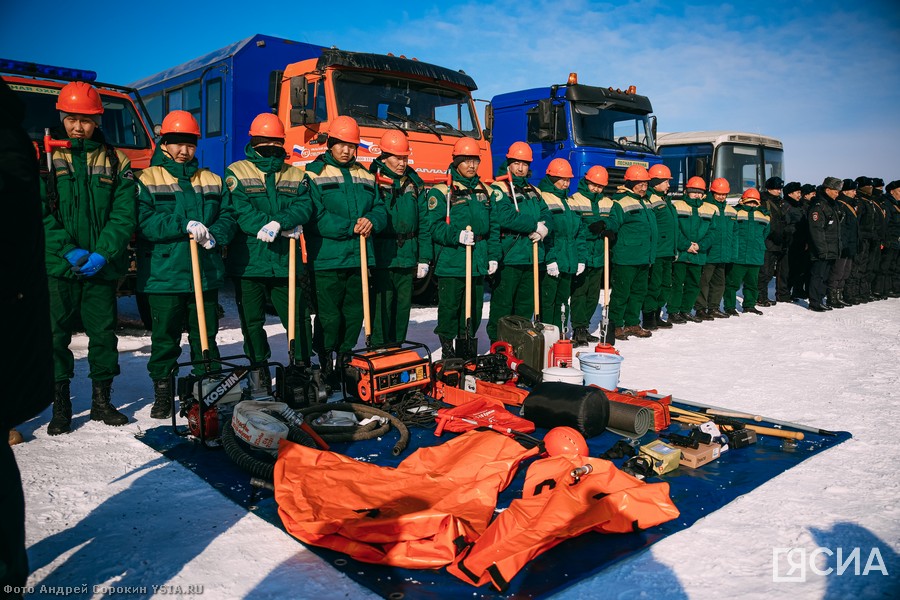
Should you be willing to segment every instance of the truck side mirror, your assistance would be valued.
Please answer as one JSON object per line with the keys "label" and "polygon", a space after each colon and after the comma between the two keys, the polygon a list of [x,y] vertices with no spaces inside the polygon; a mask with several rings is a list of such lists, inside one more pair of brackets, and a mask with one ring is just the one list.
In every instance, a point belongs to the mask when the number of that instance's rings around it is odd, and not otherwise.
{"label": "truck side mirror", "polygon": [[482,132],[485,139],[490,142],[492,139],[492,132],[494,124],[493,108],[491,104],[487,104],[485,108],[485,126]]}
{"label": "truck side mirror", "polygon": [[308,123],[307,104],[308,98],[307,81],[305,76],[297,76],[290,78],[291,126],[302,125]]}
{"label": "truck side mirror", "polygon": [[708,180],[707,171],[708,165],[705,157],[698,157],[695,159],[694,170],[694,174]]}
{"label": "truck side mirror", "polygon": [[655,145],[657,137],[657,117],[653,114],[650,118],[650,127],[651,135],[654,145]]}
{"label": "truck side mirror", "polygon": [[[539,100],[536,106],[526,111],[527,119],[527,141],[551,142],[565,139],[565,135],[560,137],[560,130],[565,133],[565,115],[560,111],[558,106],[554,106],[551,98]],[[558,123],[562,116],[562,126]]]}
{"label": "truck side mirror", "polygon": [[274,70],[270,72],[268,86],[268,104],[270,108],[277,109],[279,103],[282,81],[284,72],[280,70]]}

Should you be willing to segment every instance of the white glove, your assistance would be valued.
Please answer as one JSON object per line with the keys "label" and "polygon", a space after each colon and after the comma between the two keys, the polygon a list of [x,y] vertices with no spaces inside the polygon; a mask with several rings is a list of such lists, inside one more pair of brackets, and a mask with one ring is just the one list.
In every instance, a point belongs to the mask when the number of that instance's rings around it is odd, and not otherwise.
{"label": "white glove", "polygon": [[198,244],[202,245],[210,239],[210,235],[209,231],[205,225],[197,221],[190,221],[186,227],[186,231],[191,234]]}
{"label": "white glove", "polygon": [[292,238],[298,240],[303,232],[302,226],[297,226],[290,230],[285,230],[281,231],[281,236],[288,238]]}
{"label": "white glove", "polygon": [[280,231],[281,227],[277,221],[271,221],[262,227],[257,234],[257,239],[264,242],[272,242]]}
{"label": "white glove", "polygon": [[460,232],[459,241],[460,244],[468,246],[474,246],[475,242],[475,236],[473,232],[468,230],[464,230]]}
{"label": "white glove", "polygon": [[557,262],[551,262],[553,263],[548,263],[546,267],[548,275],[552,277],[558,277],[560,273]]}
{"label": "white glove", "polygon": [[544,222],[540,220],[537,224],[537,228],[534,233],[537,233],[540,237],[541,241],[548,235],[549,231]]}
{"label": "white glove", "polygon": [[207,250],[210,250],[216,246],[216,241],[212,235],[209,233],[207,239],[203,242],[202,247]]}
{"label": "white glove", "polygon": [[529,234],[528,237],[531,241],[536,242],[540,241],[542,239],[540,235],[537,231],[536,231]]}
{"label": "white glove", "polygon": [[576,276],[580,275],[584,272],[586,267],[585,263],[578,263],[577,265]]}
{"label": "white glove", "polygon": [[425,277],[428,273],[430,269],[429,263],[418,263],[417,267],[416,278],[421,279]]}
{"label": "white glove", "polygon": [[498,261],[489,261],[488,266],[488,275],[492,275],[497,271],[498,267]]}

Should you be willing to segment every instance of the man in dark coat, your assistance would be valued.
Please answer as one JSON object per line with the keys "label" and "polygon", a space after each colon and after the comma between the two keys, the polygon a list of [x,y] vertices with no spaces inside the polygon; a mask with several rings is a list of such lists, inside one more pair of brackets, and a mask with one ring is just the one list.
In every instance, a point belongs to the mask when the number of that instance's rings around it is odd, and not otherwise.
{"label": "man in dark coat", "polygon": [[[779,278],[788,292],[788,298],[776,295],[776,300],[781,301],[808,298],[809,263],[807,214],[808,204],[803,202],[802,193],[802,187],[799,182],[793,181],[786,184],[783,190],[784,200],[783,208],[786,216],[788,215],[793,225],[785,228],[790,230],[790,234],[786,236],[786,253],[778,273]],[[776,282],[776,291],[781,287]]]}
{"label": "man in dark coat", "polygon": [[826,283],[835,260],[840,257],[840,228],[836,200],[841,191],[842,180],[832,177],[826,177],[822,185],[817,188],[816,195],[809,209],[810,255],[811,259],[809,295],[809,309],[818,312],[823,312],[832,308],[825,304]]}
{"label": "man in dark coat", "polygon": [[785,240],[783,202],[781,194],[784,184],[783,180],[776,176],[766,180],[765,184],[766,190],[761,195],[760,207],[770,216],[770,231],[766,243],[766,250],[763,267],[760,267],[758,285],[760,299],[757,304],[766,307],[776,303],[768,299],[768,286],[777,269],[777,265],[785,253]]}
{"label": "man in dark coat", "polygon": [[840,238],[841,242],[840,257],[836,259],[828,280],[828,304],[834,308],[841,308],[851,305],[850,299],[845,297],[844,291],[849,280],[859,243],[859,228],[857,214],[852,202],[852,198],[846,194],[855,194],[855,191],[843,190],[837,199],[837,206],[840,225]]}
{"label": "man in dark coat", "polygon": [[[53,370],[48,287],[44,256],[44,236],[41,214],[39,174],[34,148],[21,124],[24,117],[24,107],[4,82],[0,81],[0,190],[7,227],[4,235],[8,254],[7,272],[2,289],[4,310],[0,312],[0,329],[3,346],[15,351],[8,352],[4,371],[27,384],[8,386],[0,403],[0,431],[6,431],[38,414],[53,401]],[[19,472],[11,446],[0,444],[0,576],[0,596],[16,598],[23,594],[5,589],[25,586],[28,574],[24,521],[24,499]]]}

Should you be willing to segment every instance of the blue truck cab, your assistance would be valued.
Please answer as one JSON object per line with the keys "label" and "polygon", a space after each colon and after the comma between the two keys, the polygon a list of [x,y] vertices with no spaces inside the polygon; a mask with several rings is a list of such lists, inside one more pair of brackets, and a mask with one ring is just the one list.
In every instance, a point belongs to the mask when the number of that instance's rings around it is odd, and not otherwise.
{"label": "blue truck cab", "polygon": [[625,91],[577,84],[577,75],[572,73],[567,83],[501,94],[494,97],[486,110],[486,126],[491,136],[493,163],[496,167],[503,163],[508,148],[513,142],[524,141],[531,146],[533,153],[530,181],[537,184],[543,176],[549,162],[555,158],[563,158],[569,161],[575,174],[570,189],[575,190],[579,181],[593,165],[601,165],[609,171],[609,190],[613,191],[623,183],[626,167],[637,164],[647,168],[662,161],[656,151],[655,135],[656,123],[649,98],[637,94],[633,85]]}

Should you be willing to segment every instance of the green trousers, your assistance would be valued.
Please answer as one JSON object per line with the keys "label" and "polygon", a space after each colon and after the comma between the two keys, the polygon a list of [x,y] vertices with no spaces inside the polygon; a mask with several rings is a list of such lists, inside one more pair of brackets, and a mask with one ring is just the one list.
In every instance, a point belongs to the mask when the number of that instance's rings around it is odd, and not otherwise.
{"label": "green trousers", "polygon": [[673,285],[672,294],[669,301],[668,312],[670,314],[677,312],[690,313],[698,295],[699,291],[699,285],[702,266],[689,263],[675,262],[673,266]]}
{"label": "green trousers", "polygon": [[372,279],[374,300],[372,344],[376,346],[405,340],[407,335],[411,306],[414,269],[410,268],[386,268],[384,269],[374,269]]}
{"label": "green trousers", "polygon": [[328,354],[335,351],[341,353],[348,352],[356,347],[363,321],[362,288],[362,276],[359,268],[324,270],[315,272],[315,286],[318,310],[314,335],[314,348],[317,354]]}
{"label": "green trousers", "polygon": [[116,281],[87,278],[75,279],[49,277],[48,281],[55,381],[70,381],[74,376],[74,356],[69,348],[72,336],[79,319],[89,340],[88,350],[89,378],[94,381],[108,381],[119,373],[116,328],[117,322]]}
{"label": "green trousers", "polygon": [[731,263],[710,263],[703,266],[701,272],[699,293],[694,307],[699,310],[718,310],[721,302],[726,285],[727,274],[731,269]]}
{"label": "green trousers", "polygon": [[562,306],[565,305],[567,318],[570,312],[569,303],[573,274],[560,273],[559,277],[552,277],[545,274],[540,283],[541,318],[544,323],[559,326],[561,334],[566,331],[562,316]]}
{"label": "green trousers", "polygon": [[[153,381],[167,378],[177,363],[182,352],[181,345],[182,333],[187,327],[190,350],[190,360],[193,364],[193,374],[201,375],[207,372],[204,364],[199,330],[197,305],[194,292],[171,294],[148,294],[152,322],[151,343],[151,356],[147,364],[148,373]],[[203,292],[203,309],[205,313],[209,358],[216,359],[220,356],[215,340],[218,328],[218,290],[208,290]],[[209,372],[222,370],[214,361],[210,366]]]}
{"label": "green trousers", "polygon": [[[442,277],[438,278],[438,317],[434,333],[443,338],[451,339],[465,336],[466,326],[464,296],[465,298],[465,277]],[[482,312],[484,291],[484,276],[472,277],[472,295],[471,304],[472,320],[470,334],[475,336],[480,325]]]}
{"label": "green trousers", "polygon": [[609,311],[610,325],[617,327],[639,325],[641,316],[641,309],[647,292],[649,271],[649,265],[622,265],[616,264],[612,272],[612,290]]}
{"label": "green trousers", "polygon": [[724,306],[726,310],[736,308],[736,293],[743,284],[743,296],[742,307],[745,309],[755,307],[758,299],[758,274],[760,269],[760,265],[733,264],[727,277],[724,295]]}
{"label": "green trousers", "polygon": [[571,322],[573,328],[589,328],[592,319],[598,305],[600,293],[603,285],[603,267],[593,268],[587,267],[582,274],[573,278],[571,288]]}
{"label": "green trousers", "polygon": [[533,266],[520,266],[509,265],[499,268],[494,278],[495,286],[492,290],[489,318],[486,330],[490,340],[496,341],[498,337],[497,329],[500,318],[507,315],[516,315],[530,319],[534,313],[534,283]]}
{"label": "green trousers", "polygon": [[[270,300],[286,331],[288,324],[288,301],[289,287],[287,278],[234,278],[235,295],[244,341],[244,352],[254,364],[266,362],[271,358],[271,351],[268,341],[268,334],[264,328],[266,320],[266,302]],[[296,319],[295,342],[295,359],[310,364],[312,329],[309,312],[303,292],[298,286],[294,308]]]}
{"label": "green trousers", "polygon": [[650,268],[648,283],[648,291],[643,304],[643,312],[653,312],[664,307],[669,301],[672,289],[672,273],[674,258],[672,255],[667,257],[657,257],[654,263]]}

